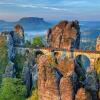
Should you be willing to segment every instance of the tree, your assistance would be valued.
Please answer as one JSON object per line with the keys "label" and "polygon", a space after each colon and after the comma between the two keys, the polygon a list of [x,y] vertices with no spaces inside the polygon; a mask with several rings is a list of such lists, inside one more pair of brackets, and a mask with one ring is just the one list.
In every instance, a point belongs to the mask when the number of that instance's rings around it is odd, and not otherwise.
{"label": "tree", "polygon": [[98,74],[99,79],[100,81],[100,59],[99,57],[95,63],[95,68]]}
{"label": "tree", "polygon": [[44,45],[42,41],[42,38],[39,36],[37,36],[33,38],[32,45],[35,47],[43,47]]}
{"label": "tree", "polygon": [[1,78],[2,74],[4,74],[5,69],[8,63],[8,55],[7,48],[6,37],[0,37],[0,84],[2,80],[2,76]]}
{"label": "tree", "polygon": [[0,94],[0,100],[25,100],[26,92],[26,88],[23,84],[21,80],[16,78],[4,78],[1,85]]}
{"label": "tree", "polygon": [[99,72],[100,74],[100,59],[99,57],[95,63],[95,68],[98,74]]}

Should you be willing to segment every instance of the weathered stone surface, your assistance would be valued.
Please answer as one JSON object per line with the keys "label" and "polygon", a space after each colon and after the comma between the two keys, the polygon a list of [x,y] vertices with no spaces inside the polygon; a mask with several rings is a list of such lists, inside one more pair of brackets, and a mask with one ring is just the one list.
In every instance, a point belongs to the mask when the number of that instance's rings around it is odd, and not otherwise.
{"label": "weathered stone surface", "polygon": [[25,43],[24,38],[24,30],[22,26],[18,24],[14,27],[14,31],[11,31],[10,33],[13,39],[14,46],[20,46],[24,45],[24,41]]}
{"label": "weathered stone surface", "polygon": [[32,51],[27,49],[25,52],[25,61],[23,66],[22,75],[22,79],[27,88],[27,95],[28,97],[31,93],[32,89],[37,87],[37,65],[35,61],[34,55]]}
{"label": "weathered stone surface", "polygon": [[96,72],[93,66],[90,66],[88,70],[87,70],[85,82],[85,86],[84,84],[86,90],[90,92],[91,95],[93,100],[98,100],[98,96],[99,84],[98,77]]}
{"label": "weathered stone surface", "polygon": [[86,89],[92,91],[98,91],[99,87],[99,85],[96,72],[95,70],[90,72],[87,72],[86,76],[85,85],[85,87]]}
{"label": "weathered stone surface", "polygon": [[[75,60],[75,72],[77,73],[79,80],[83,81],[81,80],[85,81],[84,80],[86,77],[86,72],[84,68],[82,67],[81,66],[76,60],[75,58],[74,62]],[[79,61],[80,61],[80,60],[79,59]],[[80,77],[81,77],[81,78],[80,79]]]}
{"label": "weathered stone surface", "polygon": [[1,37],[3,38],[3,37],[7,38],[5,40],[8,52],[7,51],[9,61],[13,59],[14,59],[15,55],[14,50],[14,46],[13,48],[14,44],[13,39],[10,33],[11,32],[5,31],[1,33]]}
{"label": "weathered stone surface", "polygon": [[100,88],[98,94],[98,99],[100,100]]}
{"label": "weathered stone surface", "polygon": [[77,76],[75,72],[74,71],[74,61],[71,59],[67,61],[68,60],[63,60],[57,64],[55,64],[54,59],[51,58],[51,60],[48,56],[42,55],[44,56],[39,57],[38,64],[38,88],[39,100],[73,100],[75,95],[75,88],[77,80]]}
{"label": "weathered stone surface", "polygon": [[13,60],[15,56],[15,52],[13,51],[15,51],[14,46],[14,42],[12,37],[9,33],[7,37],[7,42],[8,52],[8,56],[9,60]]}
{"label": "weathered stone surface", "polygon": [[39,100],[51,100],[56,99],[54,100],[59,100],[59,90],[57,84],[57,78],[55,74],[55,72],[53,66],[50,65],[49,59],[45,56],[41,56],[39,59],[38,64],[39,62],[38,67],[38,86]]}
{"label": "weathered stone surface", "polygon": [[90,93],[85,90],[84,88],[80,88],[77,92],[75,99],[76,100],[92,100]]}
{"label": "weathered stone surface", "polygon": [[50,47],[57,48],[64,48],[69,50],[72,49],[78,49],[79,48],[80,38],[80,31],[79,22],[77,21],[67,22],[69,21],[61,21],[59,24],[50,29],[49,30],[51,31],[48,31],[47,36],[47,41]]}
{"label": "weathered stone surface", "polygon": [[69,73],[72,74],[73,73],[75,69],[74,60],[70,59],[66,59],[66,57],[63,61],[63,59],[59,61],[58,65],[57,66],[57,67],[61,72],[63,75],[64,76],[65,76]]}
{"label": "weathered stone surface", "polygon": [[63,77],[60,82],[60,88],[61,100],[73,100],[73,95],[74,97],[73,93],[74,93],[72,81],[71,82],[70,76],[65,76],[67,77]]}
{"label": "weathered stone surface", "polygon": [[15,78],[16,77],[16,73],[15,75],[16,69],[14,63],[10,62],[9,63],[7,67],[6,65],[5,74],[3,76],[5,79],[6,77]]}
{"label": "weathered stone surface", "polygon": [[27,88],[27,97],[30,93],[31,87],[31,75],[29,65],[30,64],[26,61],[23,67],[22,74],[22,79]]}
{"label": "weathered stone surface", "polygon": [[5,31],[1,33],[1,36],[5,36],[6,37],[7,47],[8,51],[8,55],[9,61],[11,60],[12,61],[14,59],[15,55],[15,51],[14,46],[20,46],[24,45],[24,41],[25,43],[24,38],[25,40],[24,35],[24,30],[22,26],[18,24],[14,27],[14,31],[8,32],[10,31]]}
{"label": "weathered stone surface", "polygon": [[[84,80],[79,79],[79,77],[77,73],[79,73],[80,70],[77,70],[76,72],[75,67],[76,67],[75,63],[73,59],[66,59],[66,56],[65,59],[59,59],[59,56],[58,58],[59,60],[57,64],[54,59],[55,58],[48,57],[50,56],[43,55],[39,57],[38,62],[38,90],[39,100],[99,100],[98,87],[98,82],[96,78],[97,78],[96,74],[94,70],[90,70],[93,72],[86,72],[85,75],[86,76]],[[88,79],[89,75],[90,77],[91,75],[93,76],[89,78],[89,81]],[[91,73],[90,74],[90,75],[87,74]],[[90,89],[87,88],[90,87]],[[82,71],[81,69],[81,71],[80,74]],[[98,99],[97,97],[98,94]],[[79,65],[78,67],[80,67]],[[82,75],[81,73],[80,75]],[[89,82],[86,82],[87,81]]]}
{"label": "weathered stone surface", "polygon": [[15,66],[13,62],[9,62],[9,63],[6,67],[5,72],[3,76],[5,79],[6,77],[15,78],[16,77],[16,73],[15,75],[16,70]]}
{"label": "weathered stone surface", "polygon": [[32,66],[31,70],[32,80],[32,87],[36,87],[37,85],[37,79],[38,81],[37,76],[38,78],[37,73],[38,73],[37,70],[37,64],[33,65],[35,66]]}
{"label": "weathered stone surface", "polygon": [[100,36],[97,37],[96,46],[96,50],[99,51],[100,51]]}

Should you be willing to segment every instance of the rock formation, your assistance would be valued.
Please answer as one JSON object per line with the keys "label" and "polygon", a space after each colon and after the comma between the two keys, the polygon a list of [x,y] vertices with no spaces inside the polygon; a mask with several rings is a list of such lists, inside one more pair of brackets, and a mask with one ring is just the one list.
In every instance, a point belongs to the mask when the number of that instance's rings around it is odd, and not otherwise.
{"label": "rock formation", "polygon": [[[75,83],[74,83],[77,79],[76,73],[75,75],[74,72],[74,61],[70,59],[70,60],[67,61],[67,63],[65,62],[67,64],[63,64],[61,67],[61,63],[64,61],[60,61],[62,62],[58,64],[55,63],[53,59],[48,57],[48,56],[43,55],[43,56],[40,57],[38,61],[38,86],[39,100],[54,100],[52,99],[59,100],[73,100],[75,93],[74,86],[75,88]],[[72,64],[69,64],[70,63]]]}
{"label": "rock formation", "polygon": [[15,78],[16,76],[16,69],[14,63],[10,62],[9,62],[8,66],[6,66],[5,72],[3,76],[4,78],[8,77],[11,78]]}
{"label": "rock formation", "polygon": [[97,99],[98,97],[99,83],[97,74],[93,66],[90,66],[88,70],[87,70],[85,82],[84,86],[86,90],[90,93],[93,100],[99,100]]}
{"label": "rock formation", "polygon": [[96,51],[100,51],[100,36],[97,37],[96,46]]}
{"label": "rock formation", "polygon": [[[86,70],[76,61],[80,59],[73,59],[73,57],[68,59],[67,57],[66,59],[66,55],[62,57],[60,56],[58,52],[53,52],[52,50],[52,53],[50,57],[45,55],[40,56],[38,59],[38,92],[39,100],[98,100],[97,96],[98,94],[98,82],[96,78],[97,78],[95,71],[96,70],[92,70],[92,77],[88,77]],[[48,46],[52,48],[61,48],[69,50],[78,49],[79,49],[80,39],[80,29],[78,21],[74,21],[70,22],[66,21],[62,21],[57,25],[52,28],[49,29],[47,35],[46,34],[47,42]],[[90,89],[90,90],[87,89],[88,83],[90,82]],[[96,90],[95,90],[91,88],[96,88]],[[91,83],[90,80],[91,80],[92,80]],[[93,80],[94,78],[94,82]]]}
{"label": "rock formation", "polygon": [[22,75],[22,79],[25,85],[26,85],[27,91],[27,96],[29,96],[31,88],[31,75],[29,65],[30,64],[26,61],[23,67]]}
{"label": "rock formation", "polygon": [[[75,71],[75,64],[74,59],[59,59],[59,61],[57,64],[54,59],[54,58],[44,55],[43,55],[38,58],[38,92],[39,100],[98,100],[100,99],[97,99],[98,91],[98,82],[96,78],[95,73],[92,69],[92,73],[89,77],[87,74],[89,73],[85,74],[86,76],[84,80],[79,80],[80,76],[79,78],[78,74],[80,70]],[[89,87],[88,85],[89,83]],[[88,87],[90,88],[87,88]]]}
{"label": "rock formation", "polygon": [[8,57],[9,61],[13,59],[14,59],[15,55],[14,50],[14,43],[13,38],[10,33],[11,32],[4,31],[6,32],[2,32],[1,35],[2,36],[6,38],[5,42],[6,40],[6,42],[8,53]]}
{"label": "rock formation", "polygon": [[38,88],[39,96],[39,100],[48,100],[46,99],[51,100],[53,100],[55,97],[55,100],[59,100],[59,90],[57,86],[57,80],[53,66],[50,65],[51,61],[52,60],[50,60],[45,56],[41,56],[39,59],[38,64],[39,62],[38,67]]}
{"label": "rock formation", "polygon": [[22,26],[18,24],[14,27],[14,31],[9,32],[7,31],[2,32],[1,35],[2,36],[6,37],[7,46],[8,52],[8,56],[9,62],[11,60],[12,61],[14,59],[15,55],[15,51],[14,47],[17,46],[23,46],[25,41],[23,40],[25,39],[24,36],[24,30]]}
{"label": "rock formation", "polygon": [[59,24],[50,29],[49,30],[47,34],[47,38],[48,46],[49,46],[53,48],[64,48],[69,50],[72,49],[78,49],[79,48],[80,40],[80,31],[79,22],[77,21],[67,22],[69,21],[61,21]]}
{"label": "rock formation", "polygon": [[100,91],[99,89],[98,95],[98,99],[100,100]]}
{"label": "rock formation", "polygon": [[70,76],[65,76],[67,77],[63,77],[60,82],[60,88],[61,100],[73,100],[74,93],[73,86]]}
{"label": "rock formation", "polygon": [[18,24],[14,27],[14,31],[11,31],[10,33],[13,39],[14,45],[15,46],[20,46],[24,45],[24,30],[22,26]]}
{"label": "rock formation", "polygon": [[80,88],[77,92],[75,99],[76,100],[92,100],[90,93],[85,90],[84,88]]}
{"label": "rock formation", "polygon": [[34,89],[37,85],[37,65],[34,58],[35,56],[31,54],[33,53],[28,50],[26,50],[25,56],[26,60],[23,66],[22,75],[22,79],[27,88],[27,95],[28,97],[31,93],[33,87]]}

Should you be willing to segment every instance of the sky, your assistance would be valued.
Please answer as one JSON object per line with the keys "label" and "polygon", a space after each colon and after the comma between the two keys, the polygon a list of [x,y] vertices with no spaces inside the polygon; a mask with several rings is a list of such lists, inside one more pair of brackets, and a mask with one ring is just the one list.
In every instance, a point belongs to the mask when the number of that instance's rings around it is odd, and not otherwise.
{"label": "sky", "polygon": [[65,19],[69,20],[73,20],[77,19],[78,20],[95,21],[100,21],[100,0],[0,0],[0,19],[1,19],[9,21],[14,21],[18,20],[23,17],[37,17],[44,18],[46,20],[61,20]]}

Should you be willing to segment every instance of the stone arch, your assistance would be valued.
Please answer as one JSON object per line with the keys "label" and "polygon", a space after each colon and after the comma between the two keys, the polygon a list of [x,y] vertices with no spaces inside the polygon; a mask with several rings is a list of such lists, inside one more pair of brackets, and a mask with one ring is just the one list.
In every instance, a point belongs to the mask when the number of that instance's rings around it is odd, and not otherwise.
{"label": "stone arch", "polygon": [[89,57],[83,54],[80,54],[76,56],[75,59],[76,63],[77,63],[86,70],[90,65],[91,63]]}
{"label": "stone arch", "polygon": [[66,53],[66,51],[64,49],[61,53],[61,59],[63,59],[67,58]]}
{"label": "stone arch", "polygon": [[54,57],[59,55],[60,57],[61,55],[61,51],[52,50],[51,53],[51,55],[54,59]]}
{"label": "stone arch", "polygon": [[52,54],[51,55],[54,60],[56,64],[58,64],[60,56],[61,56],[61,52],[59,51],[54,51],[50,53]]}
{"label": "stone arch", "polygon": [[37,59],[38,55],[43,55],[45,54],[41,51],[41,50],[38,50],[34,51],[34,57],[36,57]]}

